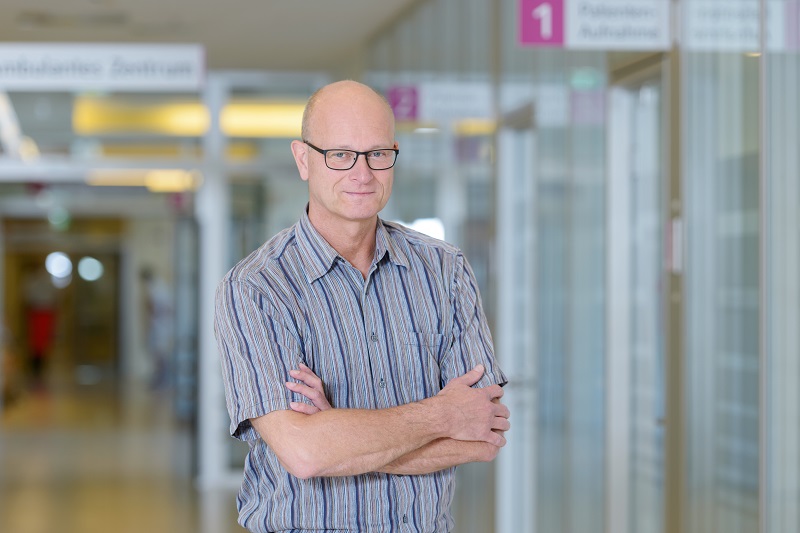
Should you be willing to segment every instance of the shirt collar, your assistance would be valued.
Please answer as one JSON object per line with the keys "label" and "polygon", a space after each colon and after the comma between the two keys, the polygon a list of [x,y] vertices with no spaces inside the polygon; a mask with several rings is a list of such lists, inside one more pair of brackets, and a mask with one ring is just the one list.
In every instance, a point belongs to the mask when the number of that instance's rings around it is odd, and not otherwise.
{"label": "shirt collar", "polygon": [[407,256],[403,249],[395,240],[387,229],[387,226],[379,217],[376,234],[376,259],[379,260],[388,253],[390,261],[396,265],[409,268],[410,264]]}
{"label": "shirt collar", "polygon": [[[296,238],[297,244],[305,260],[304,267],[307,280],[310,284],[328,273],[340,255],[322,236],[311,223],[307,213],[307,209],[304,209],[296,230]],[[387,254],[391,262],[409,269],[409,261],[401,246],[394,240],[381,219],[379,218],[377,223],[376,234],[376,245],[375,262],[379,261]]]}

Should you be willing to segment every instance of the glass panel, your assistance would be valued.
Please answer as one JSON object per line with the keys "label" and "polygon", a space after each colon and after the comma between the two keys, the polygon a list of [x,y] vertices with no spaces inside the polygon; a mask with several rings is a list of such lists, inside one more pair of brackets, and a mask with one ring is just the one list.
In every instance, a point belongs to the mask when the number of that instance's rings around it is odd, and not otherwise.
{"label": "glass panel", "polygon": [[766,104],[767,222],[767,310],[766,331],[768,342],[768,428],[767,473],[768,477],[766,517],[769,533],[800,531],[800,395],[796,384],[800,381],[800,244],[800,219],[798,208],[800,200],[800,155],[797,142],[800,137],[800,106],[797,95],[800,90],[800,21],[800,2],[786,1],[777,5],[794,32],[789,34],[784,48],[766,54]]}
{"label": "glass panel", "polygon": [[646,84],[635,92],[631,149],[632,168],[630,185],[631,205],[631,257],[630,330],[631,438],[630,532],[643,533],[659,533],[663,531],[664,447],[664,336],[662,314],[663,260],[662,207],[661,188],[664,182],[661,148],[661,92],[658,84]]}
{"label": "glass panel", "polygon": [[[687,393],[686,401],[687,449],[685,503],[688,533],[741,533],[758,531],[759,480],[759,143],[759,65],[749,40],[732,40],[726,32],[716,40],[688,43],[682,57],[685,77],[682,92],[682,148],[685,155],[683,173],[687,246],[685,285],[685,306]],[[687,2],[686,28],[709,23],[702,9],[691,9],[698,1]],[[715,4],[720,8],[744,6],[728,2]]]}

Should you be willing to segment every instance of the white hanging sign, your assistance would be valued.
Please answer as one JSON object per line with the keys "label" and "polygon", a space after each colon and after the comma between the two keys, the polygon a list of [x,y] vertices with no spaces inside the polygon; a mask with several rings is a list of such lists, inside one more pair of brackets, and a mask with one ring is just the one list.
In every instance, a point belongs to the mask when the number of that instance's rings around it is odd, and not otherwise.
{"label": "white hanging sign", "polygon": [[[761,12],[761,4],[759,0],[695,0],[684,4],[683,29],[682,41],[686,49],[696,51],[754,52],[760,50]],[[798,21],[798,2],[794,0],[768,0],[766,7],[766,44],[768,51],[797,50]]]}
{"label": "white hanging sign", "polygon": [[562,47],[574,49],[627,50],[645,51],[670,49],[671,43],[670,6],[669,0],[519,0],[519,44],[526,46]]}
{"label": "white hanging sign", "polygon": [[418,84],[417,118],[421,120],[430,120],[445,123],[452,120],[467,118],[480,119],[493,117],[491,85],[487,82],[469,82],[426,81]]}
{"label": "white hanging sign", "polygon": [[82,44],[64,43],[2,43],[0,47],[0,90],[51,91],[116,90],[139,91],[196,91],[202,87],[205,76],[205,54],[202,46],[190,44]]}

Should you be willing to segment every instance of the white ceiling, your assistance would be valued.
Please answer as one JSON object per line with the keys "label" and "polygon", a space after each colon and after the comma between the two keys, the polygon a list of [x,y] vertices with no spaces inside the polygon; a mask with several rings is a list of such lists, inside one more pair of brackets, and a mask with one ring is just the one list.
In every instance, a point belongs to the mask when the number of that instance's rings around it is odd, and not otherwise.
{"label": "white ceiling", "polygon": [[112,42],[200,43],[206,47],[208,69],[323,70],[341,65],[372,36],[418,0],[142,0],[130,1],[114,0],[0,0],[0,40],[7,42]]}

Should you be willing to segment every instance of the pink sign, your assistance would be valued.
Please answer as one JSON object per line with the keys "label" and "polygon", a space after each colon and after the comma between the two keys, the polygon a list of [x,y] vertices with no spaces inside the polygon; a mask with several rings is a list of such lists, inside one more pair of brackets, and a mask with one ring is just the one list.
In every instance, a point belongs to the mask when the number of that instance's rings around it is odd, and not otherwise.
{"label": "pink sign", "polygon": [[564,47],[564,0],[519,0],[519,44],[529,46]]}
{"label": "pink sign", "polygon": [[396,121],[412,121],[418,119],[419,109],[419,94],[416,86],[391,86],[386,92],[386,97],[394,113]]}
{"label": "pink sign", "polygon": [[800,0],[789,0],[787,4],[786,21],[786,28],[787,50],[800,50]]}

